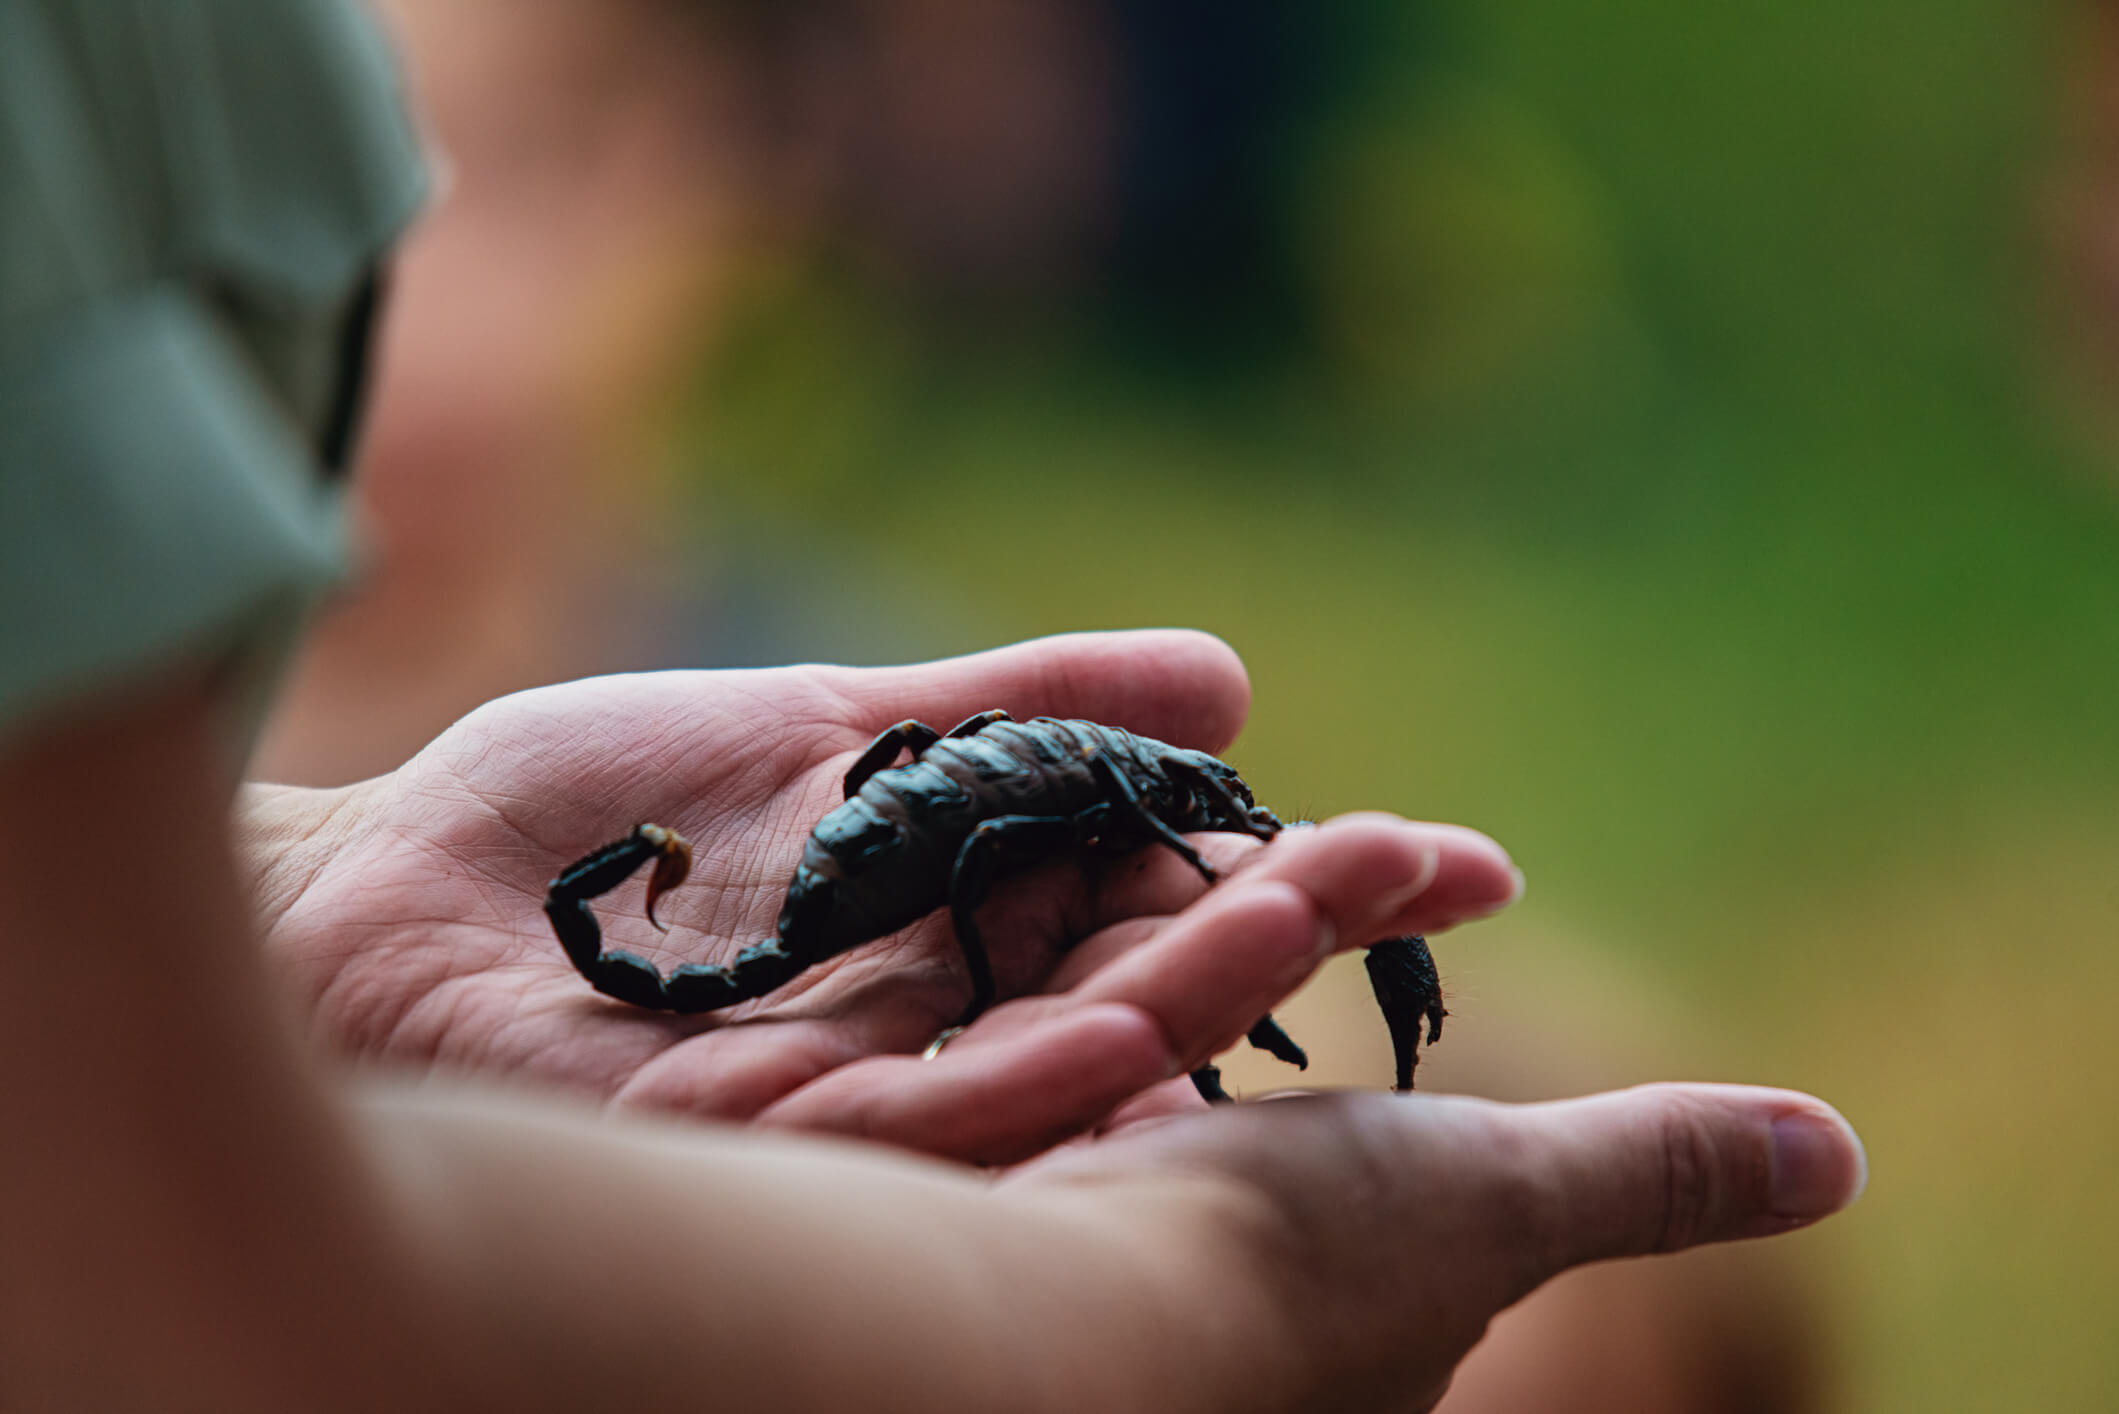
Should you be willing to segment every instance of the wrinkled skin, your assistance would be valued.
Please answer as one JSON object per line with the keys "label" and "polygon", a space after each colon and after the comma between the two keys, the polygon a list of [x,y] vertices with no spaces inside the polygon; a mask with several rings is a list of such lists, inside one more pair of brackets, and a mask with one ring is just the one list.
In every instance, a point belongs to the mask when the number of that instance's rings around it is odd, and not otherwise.
{"label": "wrinkled skin", "polygon": [[693,878],[662,905],[666,937],[642,918],[636,882],[597,902],[608,940],[661,961],[722,960],[769,935],[806,832],[838,800],[845,767],[881,728],[909,716],[951,721],[998,704],[1020,715],[1085,716],[1216,753],[1235,736],[1249,693],[1235,656],[1204,634],[1073,635],[913,668],[672,672],[586,680],[499,699],[465,718],[395,773],[334,792],[253,787],[238,828],[259,880],[267,945],[297,989],[318,1032],[344,1052],[556,1082],[613,1103],[867,1135],[953,1158],[1006,1162],[1095,1127],[1115,1110],[1197,1105],[1181,1078],[1296,987],[1329,951],[1492,913],[1520,887],[1500,848],[1473,831],[1360,815],[1292,835],[1266,852],[1239,836],[1202,837],[1203,851],[1239,875],[1206,899],[1196,874],[1162,849],[1099,865],[1059,861],[1002,886],[986,914],[1003,1002],[930,1063],[916,1056],[963,1005],[967,988],[945,913],[810,970],[767,998],[699,1018],[644,1012],[595,995],[562,956],[540,910],[546,880],[567,861],[643,819],[681,829],[695,844]]}

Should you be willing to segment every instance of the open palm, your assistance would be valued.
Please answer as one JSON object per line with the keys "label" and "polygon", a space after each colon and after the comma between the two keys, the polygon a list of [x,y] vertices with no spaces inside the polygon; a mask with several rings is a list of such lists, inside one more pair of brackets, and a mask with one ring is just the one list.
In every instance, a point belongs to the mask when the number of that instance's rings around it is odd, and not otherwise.
{"label": "open palm", "polygon": [[[1002,1002],[932,1063],[912,1058],[963,1008],[969,987],[945,913],[810,969],[772,994],[721,1012],[687,1017],[638,1010],[594,993],[562,955],[540,910],[546,881],[568,862],[645,820],[679,829],[695,846],[691,880],[661,905],[665,936],[643,918],[639,881],[595,902],[607,942],[660,962],[721,961],[770,936],[807,830],[839,800],[846,766],[880,729],[911,716],[945,727],[982,709],[1099,719],[1178,744],[1219,751],[1241,722],[1248,690],[1233,654],[1202,634],[1071,635],[943,663],[888,669],[822,667],[647,674],[587,680],[501,698],[465,718],[395,773],[342,791],[279,795],[272,808],[306,824],[259,848],[269,947],[289,971],[320,1031],[344,1050],[556,1082],[616,1103],[859,1132],[960,1158],[1007,1159],[1068,1136],[1229,1043],[1321,961],[1319,918],[1344,946],[1492,911],[1514,893],[1505,855],[1474,833],[1372,817],[1285,844],[1208,907],[1198,877],[1163,850],[1082,869],[1068,859],[1003,887],[986,916]],[[1255,845],[1229,837],[1208,850],[1228,864]]]}

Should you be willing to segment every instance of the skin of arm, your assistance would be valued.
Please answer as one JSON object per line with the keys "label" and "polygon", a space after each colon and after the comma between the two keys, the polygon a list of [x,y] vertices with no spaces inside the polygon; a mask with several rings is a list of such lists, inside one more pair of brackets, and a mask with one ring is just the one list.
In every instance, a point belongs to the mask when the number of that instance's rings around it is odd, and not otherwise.
{"label": "skin of arm", "polygon": [[0,1169],[0,1347],[0,1401],[14,1407],[145,1407],[150,1373],[206,1408],[295,1408],[321,1381],[352,1399],[381,1396],[413,1369],[453,1384],[433,1333],[447,1330],[439,1289],[424,1281],[365,1158],[365,1144],[285,1021],[254,955],[245,901],[225,841],[229,778],[202,673],[155,682],[126,697],[75,705],[61,718],[22,724],[0,752],[0,888],[11,901],[0,961],[0,1124],[8,1154]]}

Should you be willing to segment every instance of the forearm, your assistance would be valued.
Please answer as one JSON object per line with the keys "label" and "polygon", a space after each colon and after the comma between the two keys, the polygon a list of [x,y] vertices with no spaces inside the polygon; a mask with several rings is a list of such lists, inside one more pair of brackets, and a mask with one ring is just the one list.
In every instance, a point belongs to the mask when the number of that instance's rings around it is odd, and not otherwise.
{"label": "forearm", "polygon": [[654,1410],[744,1409],[1221,1411],[1296,1407],[1284,1352],[1271,1339],[1266,1295],[1242,1290],[1232,1254],[1238,1188],[1204,1176],[1129,1180],[1125,1189],[993,1186],[975,1172],[868,1146],[707,1126],[612,1121],[536,1099],[383,1087],[364,1107],[376,1145],[394,1157],[402,1205],[422,1232],[422,1248],[458,1277],[543,1407]]}
{"label": "forearm", "polygon": [[389,1389],[376,1372],[430,1366],[431,1338],[415,1315],[433,1315],[434,1296],[403,1249],[348,1114],[290,1033],[255,955],[245,904],[225,842],[227,794],[206,695],[198,682],[176,682],[77,712],[0,750],[0,888],[10,900],[6,945],[0,948],[0,1124],[8,1156],[0,1171],[0,1363],[23,1407],[122,1407],[180,1390],[200,1408],[292,1408],[321,1386],[355,1400]]}

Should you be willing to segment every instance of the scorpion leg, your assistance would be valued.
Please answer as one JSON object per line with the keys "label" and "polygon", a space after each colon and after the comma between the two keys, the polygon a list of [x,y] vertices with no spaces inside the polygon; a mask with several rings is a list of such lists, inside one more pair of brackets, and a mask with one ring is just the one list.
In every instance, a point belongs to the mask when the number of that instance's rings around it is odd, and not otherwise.
{"label": "scorpion leg", "polygon": [[805,965],[784,952],[776,939],[745,950],[729,968],[685,965],[663,978],[651,962],[630,952],[603,949],[600,930],[587,901],[613,889],[651,859],[654,863],[648,894],[648,916],[652,922],[654,901],[664,892],[682,882],[689,870],[691,845],[673,830],[644,823],[623,839],[598,849],[569,867],[549,883],[544,909],[570,961],[596,990],[639,1007],[679,1012],[699,1012],[721,1008],[771,991],[802,970]]}
{"label": "scorpion leg", "polygon": [[1210,885],[1219,881],[1220,875],[1183,836],[1149,810],[1119,767],[1106,755],[1094,753],[1087,758],[1092,775],[1105,787],[1114,814],[1126,815],[1155,841],[1166,846],[1186,860]]}
{"label": "scorpion leg", "polygon": [[1307,1054],[1284,1030],[1270,1012],[1251,1028],[1246,1038],[1251,1046],[1265,1051],[1282,1061],[1303,1070],[1307,1070]]}
{"label": "scorpion leg", "polygon": [[914,719],[908,719],[887,729],[871,742],[847,773],[844,784],[844,796],[850,799],[871,776],[893,764],[904,749],[916,757],[942,739],[969,736],[996,722],[1011,719],[1005,710],[994,709],[971,716],[945,733],[938,733],[931,727]]}
{"label": "scorpion leg", "polygon": [[1075,819],[1063,816],[1004,815],[985,820],[972,831],[959,851],[952,875],[950,905],[953,924],[971,979],[974,995],[950,1033],[967,1025],[995,1002],[996,992],[990,964],[974,914],[990,893],[999,866],[1006,852],[1035,847],[1050,853],[1056,845],[1072,844],[1078,837]]}
{"label": "scorpion leg", "polygon": [[1208,1064],[1192,1072],[1190,1077],[1199,1095],[1211,1104],[1234,1103],[1233,1098],[1221,1085],[1221,1073],[1218,1067]]}
{"label": "scorpion leg", "polygon": [[997,722],[1014,720],[1005,709],[991,709],[972,715],[942,735],[946,739],[970,736]]}
{"label": "scorpion leg", "polygon": [[1415,934],[1373,944],[1366,953],[1365,964],[1373,991],[1391,1034],[1396,1064],[1395,1090],[1411,1090],[1423,1016],[1428,1023],[1427,1040],[1430,1045],[1438,1039],[1446,1010],[1442,1001],[1438,972],[1424,939]]}
{"label": "scorpion leg", "polygon": [[[1187,859],[1211,885],[1220,877],[1174,829],[1148,811],[1129,782],[1108,758],[1097,756],[1091,765],[1113,794],[1115,806],[1133,815],[1164,843]],[[1250,1044],[1299,1069],[1307,1069],[1307,1055],[1269,1013],[1258,1021],[1246,1035]],[[1261,839],[1271,839],[1278,829],[1268,832],[1221,782],[1203,774],[1176,769],[1172,771],[1220,796],[1231,813],[1231,820]],[[1220,1086],[1218,1069],[1208,1067],[1194,1075],[1194,1084],[1210,1102],[1229,1098]]]}
{"label": "scorpion leg", "polygon": [[844,783],[844,794],[849,800],[867,779],[896,761],[901,751],[909,749],[915,757],[941,739],[941,734],[918,720],[909,719],[888,728],[876,737],[848,771]]}
{"label": "scorpion leg", "polygon": [[[1307,1068],[1307,1056],[1269,1014],[1253,1027],[1247,1035],[1249,1043],[1303,1069]],[[1199,1094],[1211,1104],[1233,1103],[1233,1098],[1222,1085],[1220,1069],[1210,1063],[1191,1072],[1190,1078]]]}

